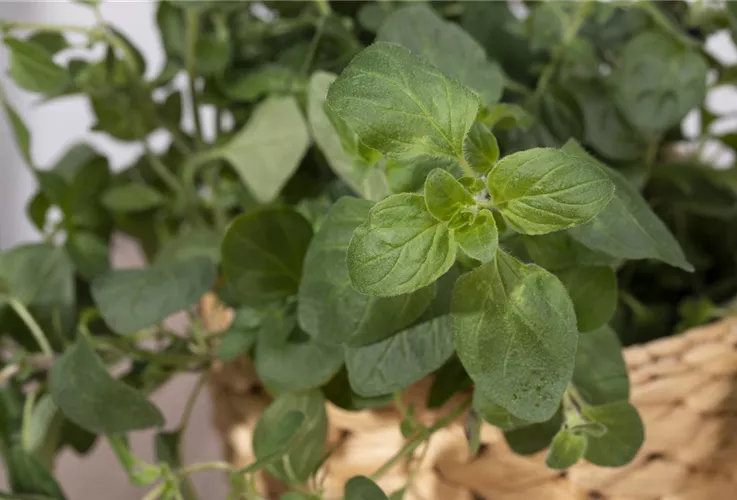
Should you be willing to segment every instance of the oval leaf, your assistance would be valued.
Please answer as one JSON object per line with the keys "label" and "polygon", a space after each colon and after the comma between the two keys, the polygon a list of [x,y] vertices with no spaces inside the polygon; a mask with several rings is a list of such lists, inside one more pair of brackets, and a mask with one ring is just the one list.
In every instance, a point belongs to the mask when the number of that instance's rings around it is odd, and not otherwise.
{"label": "oval leaf", "polygon": [[479,212],[469,224],[456,229],[454,231],[455,238],[459,245],[468,256],[482,262],[488,262],[492,260],[496,254],[498,247],[498,230],[493,216],[491,212],[484,209]]}
{"label": "oval leaf", "polygon": [[388,498],[377,484],[370,479],[364,476],[355,476],[348,480],[345,486],[344,500],[388,500]]}
{"label": "oval leaf", "polygon": [[589,405],[600,405],[620,401],[626,401],[629,397],[629,382],[627,369],[622,352],[622,346],[615,331],[608,326],[604,326],[596,330],[579,336],[578,348],[576,354],[576,363],[573,376],[573,382],[579,394]]}
{"label": "oval leaf", "polygon": [[633,459],[644,442],[644,429],[642,421],[635,407],[625,401],[621,401],[600,406],[584,408],[581,415],[588,421],[599,423],[606,427],[607,432],[599,437],[587,435],[588,444],[584,457],[590,462],[596,465],[608,467],[617,467],[625,465]]}
{"label": "oval leaf", "polygon": [[116,186],[109,189],[102,195],[101,202],[107,209],[113,212],[126,213],[133,213],[147,211],[165,204],[165,198],[159,191],[147,185],[141,184],[130,183],[122,185]]}
{"label": "oval leaf", "polygon": [[26,41],[13,38],[5,38],[5,45],[10,50],[9,74],[17,86],[32,92],[50,95],[56,94],[64,90],[71,81],[70,75],[68,71],[54,62],[50,53],[40,44],[30,41]]}
{"label": "oval leaf", "polygon": [[464,142],[464,153],[466,159],[473,170],[482,174],[487,174],[497,162],[500,154],[499,147],[496,139],[487,126],[479,122],[475,122],[471,128]]}
{"label": "oval leaf", "polygon": [[608,322],[614,314],[618,304],[618,291],[616,274],[610,267],[579,267],[555,273],[569,292],[576,314],[579,332],[588,332],[600,327]]}
{"label": "oval leaf", "polygon": [[587,439],[584,435],[575,434],[567,430],[561,430],[555,437],[552,442],[546,458],[546,463],[550,468],[558,470],[568,469],[577,463],[583,456],[586,449]]}
{"label": "oval leaf", "polygon": [[453,175],[442,169],[434,169],[426,179],[424,187],[425,202],[428,210],[434,217],[441,221],[448,221],[463,208],[475,205],[475,201],[472,196],[453,176]]}
{"label": "oval leaf", "polygon": [[297,343],[293,342],[277,345],[267,342],[261,342],[257,345],[255,353],[255,369],[261,381],[273,392],[291,392],[302,391],[320,387],[329,381],[338,371],[344,362],[343,347],[321,345],[314,341]]}

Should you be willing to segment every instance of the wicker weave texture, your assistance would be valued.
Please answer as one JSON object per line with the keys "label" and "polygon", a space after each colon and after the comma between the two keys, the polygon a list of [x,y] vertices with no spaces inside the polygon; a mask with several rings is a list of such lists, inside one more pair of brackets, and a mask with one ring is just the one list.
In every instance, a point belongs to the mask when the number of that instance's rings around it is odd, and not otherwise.
{"label": "wicker weave texture", "polygon": [[[418,448],[410,460],[399,462],[377,482],[388,494],[401,488],[411,479],[411,486],[404,498],[408,500],[472,500],[479,497],[491,500],[737,500],[737,319],[732,318],[641,346],[627,348],[625,353],[632,384],[632,401],[641,413],[646,429],[645,445],[633,462],[623,468],[607,469],[581,463],[565,473],[549,470],[544,464],[544,452],[524,458],[511,452],[498,429],[487,425],[482,428],[482,450],[475,458],[470,456],[463,429],[464,418],[435,433],[427,444]],[[328,404],[330,427],[328,447],[336,449],[319,474],[326,498],[340,498],[344,483],[354,475],[371,475],[399,450],[404,442],[399,430],[400,416],[394,408],[350,413]],[[261,412],[269,402],[248,360],[244,358],[235,362],[214,367],[210,385],[214,406],[214,423],[222,438],[227,459],[240,467],[254,461],[251,445],[252,431]],[[440,410],[422,410],[430,380],[423,380],[405,392],[405,405],[414,402],[419,420],[430,424],[463,401],[460,395]],[[209,317],[210,327],[226,326],[231,314],[207,300],[203,305],[203,317]],[[277,482],[261,476],[257,485],[268,498],[277,498],[282,489]]]}

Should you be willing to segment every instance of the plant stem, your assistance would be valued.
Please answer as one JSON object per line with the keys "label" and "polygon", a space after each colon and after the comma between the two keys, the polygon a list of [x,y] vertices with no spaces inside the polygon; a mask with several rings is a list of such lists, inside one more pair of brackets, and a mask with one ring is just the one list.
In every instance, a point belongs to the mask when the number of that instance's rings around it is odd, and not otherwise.
{"label": "plant stem", "polygon": [[[300,72],[306,76],[314,59],[323,33],[326,20],[329,13],[323,12],[323,15],[318,19],[315,33],[312,39],[308,50],[308,54],[303,63]],[[318,6],[323,3],[318,2]]]}
{"label": "plant stem", "polygon": [[92,337],[91,339],[96,348],[111,348],[125,353],[135,358],[148,361],[152,361],[163,364],[178,365],[188,365],[194,362],[202,362],[206,361],[206,357],[200,357],[190,354],[165,353],[149,352],[127,344],[124,340],[110,337]]}
{"label": "plant stem", "polygon": [[465,174],[470,177],[476,177],[475,173],[470,166],[468,162],[463,154],[462,154],[457,157],[457,159]]}
{"label": "plant stem", "polygon": [[332,11],[328,1],[326,0],[315,0],[315,4],[320,12],[320,14],[324,17],[328,16]]}
{"label": "plant stem", "polygon": [[94,8],[94,14],[99,26],[101,32],[111,45],[119,49],[123,55],[124,60],[133,74],[137,76],[142,69],[138,67],[138,61],[128,45],[116,33],[111,30],[102,15],[99,5],[98,3]]}
{"label": "plant stem", "polygon": [[195,53],[197,41],[199,34],[199,20],[197,11],[194,9],[188,9],[186,14],[187,36],[186,65],[186,69],[188,76],[188,82],[195,128],[196,134],[200,144],[204,144],[204,137],[202,131],[196,85],[195,63],[196,57]]}
{"label": "plant stem", "polygon": [[18,21],[14,21],[0,20],[0,29],[17,29],[58,32],[60,33],[69,32],[82,33],[90,35],[95,34],[99,34],[99,29],[96,27],[88,27],[68,25],[56,25],[41,23]]}
{"label": "plant stem", "polygon": [[187,400],[179,426],[179,431],[184,433],[189,423],[196,401],[204,386],[207,378],[207,372],[203,372],[199,377]]}
{"label": "plant stem", "polygon": [[42,353],[49,357],[54,357],[54,352],[42,329],[25,306],[15,298],[12,297],[8,299],[8,303],[28,328],[36,341]]}
{"label": "plant stem", "polygon": [[180,184],[179,180],[160,159],[159,157],[154,154],[149,145],[148,141],[144,141],[144,153],[154,171],[167,186],[171,190],[178,195],[184,195],[184,187]]}
{"label": "plant stem", "polygon": [[217,461],[213,462],[207,462],[193,465],[182,468],[178,473],[179,476],[185,476],[194,473],[207,470],[222,470],[231,471],[233,468],[233,466],[226,462]]}
{"label": "plant stem", "polygon": [[36,389],[27,394],[24,402],[22,414],[21,445],[24,450],[30,451],[30,423],[32,416],[37,394]]}

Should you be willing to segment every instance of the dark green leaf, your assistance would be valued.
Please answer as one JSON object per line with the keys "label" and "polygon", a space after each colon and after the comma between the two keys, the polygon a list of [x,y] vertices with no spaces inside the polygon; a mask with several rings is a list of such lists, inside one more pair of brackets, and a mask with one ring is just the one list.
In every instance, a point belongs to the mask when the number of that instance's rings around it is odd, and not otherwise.
{"label": "dark green leaf", "polygon": [[[569,234],[581,243],[594,250],[617,257],[629,259],[657,259],[687,271],[693,271],[693,266],[687,262],[680,246],[663,222],[655,215],[637,190],[630,185],[623,176],[616,171],[599,163],[600,168],[609,178],[616,187],[614,197],[602,212],[589,223],[572,229]],[[563,149],[570,153],[582,156],[588,156],[575,141],[569,141]],[[589,161],[597,161],[589,156]]]}
{"label": "dark green leaf", "polygon": [[213,229],[197,227],[187,230],[182,230],[171,239],[164,243],[157,254],[155,263],[163,263],[177,261],[182,261],[197,257],[206,257],[213,261],[213,263],[218,264],[220,260],[220,247],[222,239],[222,235]]}
{"label": "dark green leaf", "polygon": [[582,412],[584,419],[604,425],[608,431],[600,437],[587,436],[588,445],[584,456],[586,460],[596,465],[607,467],[618,467],[629,463],[635,456],[644,442],[644,429],[642,421],[635,407],[625,401],[621,401],[600,406],[584,408]]}
{"label": "dark green leaf", "polygon": [[262,319],[256,310],[247,307],[243,307],[236,310],[234,318],[230,326],[220,339],[217,352],[218,358],[224,361],[228,361],[248,352],[257,339],[261,328]]}
{"label": "dark green leaf", "polygon": [[254,111],[249,122],[221,149],[220,154],[229,161],[256,200],[261,203],[271,202],[277,197],[282,188],[296,170],[310,143],[309,133],[296,100],[292,97],[271,97],[260,104]]}
{"label": "dark green leaf", "polygon": [[94,233],[85,231],[79,231],[72,234],[66,242],[66,250],[74,265],[79,274],[88,280],[92,280],[98,276],[105,273],[110,269],[109,254],[109,249],[106,241],[103,240]]}
{"label": "dark green leaf", "polygon": [[172,470],[176,470],[182,466],[181,459],[180,445],[181,445],[181,431],[175,431],[173,432],[157,432],[155,439],[155,443],[156,461],[168,464]]}
{"label": "dark green leaf", "polygon": [[531,423],[525,420],[516,417],[504,408],[492,400],[487,393],[485,386],[480,385],[476,385],[474,389],[473,398],[473,407],[482,419],[504,431],[510,431],[519,428],[531,425]]}
{"label": "dark green leaf", "polygon": [[531,259],[537,264],[551,271],[565,270],[579,266],[615,266],[619,264],[619,260],[606,254],[592,250],[572,238],[568,232],[561,231],[544,235],[532,236],[523,235],[523,241]]}
{"label": "dark green leaf", "polygon": [[482,262],[488,262],[493,260],[498,248],[498,232],[495,220],[490,211],[483,209],[468,224],[454,230],[455,238],[459,245],[468,256]]}
{"label": "dark green leaf", "polygon": [[197,302],[214,283],[217,271],[211,260],[203,257],[197,257],[184,261],[158,264],[142,269],[115,270],[96,279],[92,284],[91,293],[105,322],[115,331],[120,334],[129,334],[154,325],[174,313],[182,310]]}
{"label": "dark green leaf", "polygon": [[471,167],[476,171],[482,174],[487,174],[498,161],[500,153],[498,144],[496,139],[487,126],[480,122],[474,122],[464,142],[464,151],[465,157]]}
{"label": "dark green leaf", "polygon": [[347,500],[388,500],[387,496],[384,493],[379,486],[370,479],[364,476],[355,476],[348,480],[345,486],[344,499]]}
{"label": "dark green leaf", "polygon": [[329,401],[335,405],[346,410],[353,411],[359,411],[363,409],[367,409],[383,407],[389,405],[393,399],[391,394],[382,395],[368,398],[360,396],[353,391],[350,385],[346,368],[343,366],[338,372],[327,384],[322,387],[322,392]]}
{"label": "dark green leaf", "polygon": [[33,44],[41,46],[46,50],[48,54],[52,56],[68,47],[66,39],[62,33],[51,31],[37,31],[26,40]]}
{"label": "dark green leaf", "polygon": [[42,466],[34,456],[26,452],[16,445],[3,449],[3,457],[7,472],[7,480],[14,495],[9,498],[25,500],[27,498],[30,500],[38,497],[42,499],[65,500],[64,493],[49,471]]}
{"label": "dark green leaf", "polygon": [[27,127],[13,107],[4,99],[2,99],[3,106],[8,116],[10,125],[18,148],[24,160],[29,167],[34,165],[31,155],[31,138]]}
{"label": "dark green leaf", "polygon": [[545,422],[538,423],[505,432],[504,436],[507,443],[514,452],[523,455],[533,455],[548,447],[554,437],[560,429],[563,423],[562,414],[558,410],[551,419]]}
{"label": "dark green leaf", "polygon": [[432,384],[428,393],[427,403],[427,407],[432,409],[441,407],[456,393],[471,387],[472,383],[465,370],[457,357],[454,356],[435,373]]}
{"label": "dark green leaf", "polygon": [[312,229],[307,221],[298,213],[292,210],[283,208],[265,210],[240,216],[231,223],[224,237],[221,250],[223,270],[225,277],[244,305],[258,305],[285,298],[297,293],[301,276],[303,259],[312,236]]}
{"label": "dark green leaf", "polygon": [[444,222],[450,221],[461,209],[475,205],[475,201],[470,193],[448,172],[442,169],[434,169],[428,176],[425,182],[424,189],[424,194],[427,210],[437,219]]}
{"label": "dark green leaf", "polygon": [[607,323],[613,316],[617,306],[618,298],[617,278],[613,270],[608,267],[578,267],[555,273],[568,291],[574,306],[579,332],[588,332],[596,329]]}
{"label": "dark green leaf", "polygon": [[597,405],[627,400],[629,396],[629,383],[626,365],[622,353],[622,346],[614,330],[606,325],[596,330],[579,336],[575,367],[572,381],[578,393],[588,404]]}
{"label": "dark green leaf", "polygon": [[141,184],[130,183],[112,187],[103,194],[102,201],[103,205],[110,211],[124,213],[147,211],[159,207],[165,203],[165,199],[161,193],[155,189],[147,185]]}
{"label": "dark green leaf", "polygon": [[428,212],[422,196],[411,194],[396,194],[371,207],[368,221],[356,229],[348,247],[347,262],[352,284],[359,291],[366,294],[380,296],[392,296],[412,292],[432,283],[445,273],[455,261],[455,242],[451,231]]}
{"label": "dark green leaf", "polygon": [[[323,395],[317,391],[281,395],[264,411],[256,426],[253,436],[253,448],[257,459],[263,460],[274,455],[281,455],[281,460],[268,466],[268,471],[278,478],[302,483],[315,471],[323,456],[328,424]],[[286,417],[290,413],[296,411],[304,415],[303,422],[297,426],[297,417]],[[295,436],[294,428],[298,429]],[[291,420],[285,422],[286,418]]]}
{"label": "dark green leaf", "polygon": [[327,103],[358,135],[366,145],[390,156],[409,158],[421,155],[442,156],[457,158],[461,156],[465,137],[475,118],[479,105],[479,97],[469,89],[446,76],[433,66],[397,44],[381,42],[372,45],[357,55],[329,89]]}
{"label": "dark green leaf", "polygon": [[322,345],[313,340],[305,342],[289,342],[279,345],[275,345],[269,342],[259,342],[256,347],[255,354],[255,368],[259,378],[271,392],[297,392],[317,388],[328,382],[338,371],[342,365],[344,357],[342,346]]}
{"label": "dark green leaf", "polygon": [[562,470],[569,468],[576,464],[583,456],[587,446],[587,437],[564,429],[558,432],[552,442],[546,458],[546,462],[547,466],[553,469]]}
{"label": "dark green leaf", "polygon": [[381,26],[377,34],[377,41],[398,43],[429,62],[446,74],[478,92],[486,106],[492,105],[500,99],[503,85],[502,71],[497,63],[488,61],[483,47],[459,26],[455,23],[443,20],[430,6],[414,5],[401,8],[393,12]]}
{"label": "dark green leaf", "polygon": [[70,75],[66,69],[54,63],[50,54],[43,45],[30,41],[26,41],[13,38],[5,38],[4,42],[10,52],[9,73],[15,84],[24,89],[33,92],[52,95],[63,91],[70,82]]}
{"label": "dark green leaf", "polygon": [[611,201],[614,191],[614,185],[594,163],[560,150],[541,148],[536,148],[507,156],[496,165],[487,177],[488,188],[494,202],[499,208],[508,224],[517,231],[527,234],[542,234],[583,224],[596,216]]}
{"label": "dark green leaf", "polygon": [[346,349],[346,364],[351,386],[357,394],[368,397],[383,395],[405,388],[441,367],[450,357],[454,351],[452,333],[452,319],[445,315],[409,328],[382,341],[362,347]]}
{"label": "dark green leaf", "polygon": [[468,373],[476,383],[484,386],[490,399],[506,408],[515,416],[530,421],[543,421],[549,419],[557,409],[573,371],[578,333],[573,306],[564,287],[556,277],[535,265],[524,265],[504,252],[497,252],[496,258],[458,279],[453,296],[453,313],[456,350]]}
{"label": "dark green leaf", "polygon": [[75,344],[67,350],[54,364],[49,375],[50,390],[54,401],[67,418],[89,431],[100,434],[122,434],[133,430],[163,426],[164,418],[160,411],[146,399],[144,395],[123,383],[114,379],[84,337],[79,337]]}

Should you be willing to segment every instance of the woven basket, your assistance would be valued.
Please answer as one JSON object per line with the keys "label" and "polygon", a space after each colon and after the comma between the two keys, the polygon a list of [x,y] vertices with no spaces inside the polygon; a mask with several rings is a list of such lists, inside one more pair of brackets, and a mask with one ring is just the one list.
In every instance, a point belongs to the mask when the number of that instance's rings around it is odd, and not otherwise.
{"label": "woven basket", "polygon": [[[400,462],[377,481],[387,494],[404,487],[410,477],[414,478],[404,498],[410,500],[472,500],[478,497],[491,500],[575,500],[579,499],[634,500],[737,500],[737,318],[730,318],[672,337],[629,348],[625,352],[632,386],[631,399],[642,415],[646,430],[645,445],[631,464],[621,468],[600,468],[582,462],[564,474],[547,468],[544,463],[545,452],[524,458],[509,450],[500,431],[486,424],[481,430],[482,451],[473,459],[469,453],[461,417],[453,424],[433,434],[426,448],[418,447],[412,460]],[[344,483],[353,475],[371,475],[399,450],[404,442],[399,429],[400,415],[393,407],[351,413],[328,404],[330,427],[328,447],[337,447],[320,472],[326,498],[341,498]],[[210,381],[215,425],[224,442],[227,459],[239,467],[252,463],[251,433],[260,414],[269,402],[247,358],[214,367]],[[418,418],[429,424],[462,402],[462,395],[438,410],[422,410],[430,380],[423,380],[406,391],[405,403],[414,402]],[[202,315],[210,328],[225,328],[233,316],[209,297],[202,302]],[[256,484],[267,498],[277,498],[282,489],[277,482],[261,475]]]}

